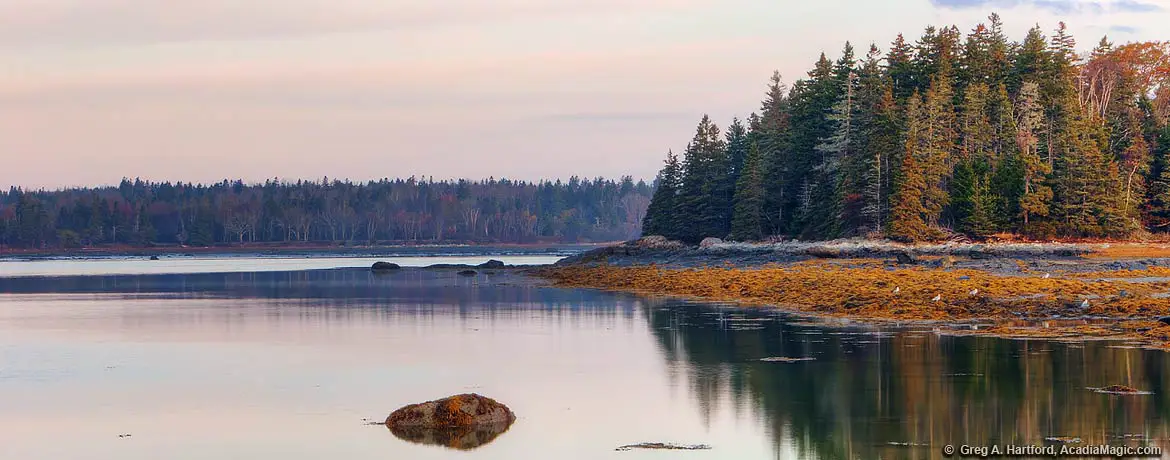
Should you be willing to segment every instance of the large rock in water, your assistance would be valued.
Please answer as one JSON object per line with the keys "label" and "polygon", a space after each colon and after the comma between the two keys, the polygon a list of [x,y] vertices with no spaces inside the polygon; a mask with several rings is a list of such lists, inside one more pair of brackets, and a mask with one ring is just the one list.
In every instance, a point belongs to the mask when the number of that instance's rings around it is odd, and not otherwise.
{"label": "large rock in water", "polygon": [[385,422],[388,427],[452,428],[504,423],[509,424],[515,421],[515,414],[506,406],[492,399],[476,394],[462,394],[446,398],[402,407],[389,415]]}
{"label": "large rock in water", "polygon": [[371,271],[381,271],[396,270],[401,268],[398,264],[380,261],[374,263],[371,267]]}
{"label": "large rock in water", "polygon": [[394,411],[386,420],[385,425],[396,437],[414,443],[437,445],[463,450],[473,449],[491,441],[507,430],[515,420],[515,415],[509,408],[490,398],[475,394],[463,394],[443,399],[410,405]]}
{"label": "large rock in water", "polygon": [[479,265],[478,264],[478,268],[491,269],[502,269],[506,267],[505,263],[501,261],[493,259]]}

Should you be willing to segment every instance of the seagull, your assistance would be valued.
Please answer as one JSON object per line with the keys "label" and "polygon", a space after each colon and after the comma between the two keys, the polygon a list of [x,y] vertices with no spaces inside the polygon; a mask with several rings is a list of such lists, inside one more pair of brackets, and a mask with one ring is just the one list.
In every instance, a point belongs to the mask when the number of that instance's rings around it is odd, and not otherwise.
{"label": "seagull", "polygon": [[900,287],[896,287],[893,291],[893,294],[897,295],[900,291]]}
{"label": "seagull", "polygon": [[1045,273],[1042,278],[1045,279],[1049,279],[1051,275],[1049,273]]}
{"label": "seagull", "polygon": [[1080,305],[1081,308],[1089,308],[1090,304],[1089,300],[1087,299],[1085,299]]}
{"label": "seagull", "polygon": [[933,302],[937,302],[941,300],[941,294],[937,295],[932,299]]}
{"label": "seagull", "polygon": [[978,289],[974,289],[968,293],[970,294],[968,295],[974,296],[978,295],[979,291]]}

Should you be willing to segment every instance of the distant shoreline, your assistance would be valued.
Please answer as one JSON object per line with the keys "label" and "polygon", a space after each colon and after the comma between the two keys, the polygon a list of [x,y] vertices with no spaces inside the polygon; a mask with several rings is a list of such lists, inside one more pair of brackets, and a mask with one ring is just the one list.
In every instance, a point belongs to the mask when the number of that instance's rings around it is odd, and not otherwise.
{"label": "distant shoreline", "polygon": [[328,254],[366,254],[373,255],[400,250],[424,252],[429,249],[453,248],[484,249],[498,248],[536,253],[547,252],[572,252],[583,251],[618,244],[614,242],[602,243],[469,243],[459,242],[441,243],[437,242],[425,244],[388,243],[371,245],[366,243],[358,244],[302,243],[248,243],[200,247],[194,246],[153,246],[149,247],[122,245],[69,249],[58,248],[44,249],[0,248],[0,260],[19,258],[149,256],[180,255],[258,254],[265,255]]}

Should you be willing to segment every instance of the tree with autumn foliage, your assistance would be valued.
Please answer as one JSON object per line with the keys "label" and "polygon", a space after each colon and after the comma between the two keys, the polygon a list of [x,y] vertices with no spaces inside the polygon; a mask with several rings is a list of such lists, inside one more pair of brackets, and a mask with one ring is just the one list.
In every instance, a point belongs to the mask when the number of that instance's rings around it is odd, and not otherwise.
{"label": "tree with autumn foliage", "polygon": [[[1126,237],[1138,231],[1170,232],[1170,161],[1166,152],[1166,132],[1170,117],[1170,46],[1165,42],[1115,44],[1103,37],[1092,50],[1081,51],[1069,27],[1061,21],[1047,37],[1041,26],[1034,27],[1017,43],[1006,36],[1002,18],[994,14],[964,33],[957,26],[927,27],[913,42],[899,33],[885,54],[874,44],[860,61],[848,41],[837,60],[822,53],[806,76],[787,88],[775,74],[759,115],[753,114],[749,137],[758,140],[763,164],[763,235],[815,239],[883,235],[906,240],[936,239],[960,234],[979,239],[1004,231],[1032,237]],[[712,213],[677,213],[689,241],[708,236],[725,237],[725,226],[711,225]],[[729,173],[737,185],[735,194],[756,199],[734,166]],[[742,143],[723,154],[735,163],[743,156]],[[754,231],[730,233],[736,239],[754,239]]]}

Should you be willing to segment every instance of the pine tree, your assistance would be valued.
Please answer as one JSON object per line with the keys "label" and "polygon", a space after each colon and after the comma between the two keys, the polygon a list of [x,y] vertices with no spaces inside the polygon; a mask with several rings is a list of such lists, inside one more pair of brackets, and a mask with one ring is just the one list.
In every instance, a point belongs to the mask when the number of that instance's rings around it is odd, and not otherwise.
{"label": "pine tree", "polygon": [[731,239],[738,241],[756,241],[762,239],[764,235],[764,176],[762,156],[758,144],[753,143],[750,147],[743,170],[736,185],[733,219],[731,225]]}
{"label": "pine tree", "polygon": [[677,238],[676,231],[679,223],[673,218],[676,207],[676,199],[679,191],[681,174],[681,166],[676,155],[672,152],[668,152],[665,164],[657,176],[655,190],[643,221],[643,235],[655,235]]}

